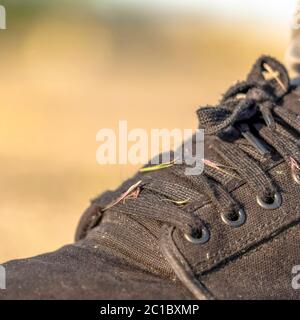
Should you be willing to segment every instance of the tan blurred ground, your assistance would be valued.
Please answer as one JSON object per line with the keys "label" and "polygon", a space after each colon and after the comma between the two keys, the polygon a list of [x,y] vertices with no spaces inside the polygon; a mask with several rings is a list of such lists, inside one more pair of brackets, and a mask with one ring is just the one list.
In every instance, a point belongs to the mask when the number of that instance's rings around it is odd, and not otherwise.
{"label": "tan blurred ground", "polygon": [[195,114],[196,106],[216,102],[223,91],[237,79],[242,79],[258,55],[268,53],[282,60],[288,40],[287,32],[256,28],[248,25],[216,24],[192,17],[166,21],[162,20],[149,22],[145,27],[132,25],[125,28],[123,23],[113,25],[85,17],[79,25],[77,18],[59,16],[46,13],[26,26],[26,31],[8,36],[0,35],[0,66],[1,70],[0,85],[0,239],[1,243],[0,262],[8,259],[24,257],[55,249],[64,244],[72,241],[76,224],[89,199],[107,188],[114,188],[137,168],[129,166],[101,166],[96,163],[95,155],[97,147],[95,136],[100,128],[115,128],[120,120],[128,120],[130,128],[195,128],[197,124]]}

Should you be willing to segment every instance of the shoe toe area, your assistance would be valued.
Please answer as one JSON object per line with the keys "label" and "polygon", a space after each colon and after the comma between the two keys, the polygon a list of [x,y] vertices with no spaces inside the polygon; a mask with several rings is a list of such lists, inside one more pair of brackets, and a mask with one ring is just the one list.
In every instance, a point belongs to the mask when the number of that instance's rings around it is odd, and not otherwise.
{"label": "shoe toe area", "polygon": [[6,290],[0,290],[0,299],[180,299],[189,298],[189,294],[184,290],[180,284],[168,279],[164,279],[160,277],[146,272],[131,265],[120,259],[100,250],[96,250],[78,245],[68,245],[55,252],[27,259],[10,261],[4,265],[6,272]]}

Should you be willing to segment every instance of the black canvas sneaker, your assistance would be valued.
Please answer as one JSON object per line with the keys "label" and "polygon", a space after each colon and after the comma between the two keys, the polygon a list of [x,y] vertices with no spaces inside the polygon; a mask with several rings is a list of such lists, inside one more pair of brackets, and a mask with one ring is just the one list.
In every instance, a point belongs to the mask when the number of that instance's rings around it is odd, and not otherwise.
{"label": "black canvas sneaker", "polygon": [[201,175],[185,175],[186,165],[172,161],[167,166],[153,167],[148,165],[115,191],[106,192],[94,200],[81,219],[76,235],[76,242],[57,251],[28,259],[13,261],[4,264],[7,274],[7,290],[0,290],[0,299],[296,299],[300,298],[300,245],[300,148],[299,144],[300,126],[300,88],[291,84],[286,69],[274,59],[264,56],[255,63],[246,81],[238,83],[231,88],[216,107],[206,107],[198,109],[199,127],[205,129],[205,169]]}

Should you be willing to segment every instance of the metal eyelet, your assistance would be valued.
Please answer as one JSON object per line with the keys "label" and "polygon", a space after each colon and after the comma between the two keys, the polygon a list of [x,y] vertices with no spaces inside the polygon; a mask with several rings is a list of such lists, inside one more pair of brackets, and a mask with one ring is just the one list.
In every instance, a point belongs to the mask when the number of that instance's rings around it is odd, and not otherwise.
{"label": "metal eyelet", "polygon": [[189,234],[184,234],[185,239],[190,242],[194,244],[203,244],[207,242],[210,238],[210,234],[207,228],[203,226],[202,225],[201,232],[201,236],[202,237],[196,238]]}
{"label": "metal eyelet", "polygon": [[236,213],[235,211],[237,217],[235,218],[237,219],[233,219],[233,217],[230,217],[230,214],[227,214],[227,215],[223,213],[221,216],[223,222],[228,225],[235,228],[242,226],[245,223],[246,219],[246,215],[244,210],[243,209],[239,209]]}
{"label": "metal eyelet", "polygon": [[276,192],[273,197],[273,202],[271,203],[267,203],[264,201],[258,196],[256,198],[257,202],[261,207],[265,209],[270,210],[276,209],[280,207],[282,203],[282,198],[280,194],[281,193]]}

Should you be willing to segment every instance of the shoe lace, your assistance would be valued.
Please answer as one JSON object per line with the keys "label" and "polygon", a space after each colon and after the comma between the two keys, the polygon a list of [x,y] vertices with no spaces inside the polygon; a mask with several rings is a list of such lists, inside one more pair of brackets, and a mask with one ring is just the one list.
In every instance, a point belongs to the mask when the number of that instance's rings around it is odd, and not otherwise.
{"label": "shoe lace", "polygon": [[[172,230],[179,229],[186,240],[194,244],[203,244],[209,241],[210,233],[204,221],[196,214],[196,210],[207,203],[212,203],[220,214],[223,222],[235,228],[243,225],[246,220],[246,214],[243,208],[243,204],[238,202],[226,187],[229,180],[234,180],[238,184],[247,183],[251,192],[256,195],[257,203],[266,210],[272,210],[280,207],[282,200],[278,187],[268,174],[266,168],[268,163],[275,164],[283,160],[289,165],[292,179],[300,185],[299,171],[300,155],[299,143],[300,123],[299,116],[280,105],[284,97],[291,89],[288,74],[284,67],[274,59],[264,56],[258,60],[246,81],[238,83],[228,90],[218,106],[214,107],[209,106],[201,108],[197,111],[200,127],[204,129],[210,152],[216,155],[226,169],[226,173],[206,164],[201,175],[185,175],[186,164],[181,164],[169,166],[157,174],[146,173],[139,187],[139,196],[115,206],[113,210],[121,214],[139,217],[157,221],[162,224],[162,229],[166,237],[162,237],[161,247],[166,257],[181,280],[188,286],[195,296],[201,298],[203,293],[209,296],[203,285],[197,281],[187,263],[174,246],[172,250],[177,250],[177,261],[170,253],[172,245],[166,245],[166,239],[171,237]],[[262,74],[271,68],[274,76],[267,80]]]}
{"label": "shoe lace", "polygon": [[[256,196],[258,204],[268,210],[277,209],[281,204],[282,200],[278,189],[263,167],[262,162],[256,160],[275,159],[279,155],[288,165],[291,169],[291,176],[298,184],[300,180],[298,175],[300,159],[298,140],[284,124],[300,133],[300,124],[298,116],[285,108],[281,107],[278,103],[289,90],[289,82],[287,73],[276,60],[267,58],[267,62],[281,72],[286,88],[280,95],[267,81],[261,82],[248,80],[237,84],[228,90],[217,107],[204,107],[197,111],[200,124],[209,140],[209,148],[221,158],[227,167],[233,169],[233,175],[248,183],[250,189]],[[188,241],[198,244],[206,243],[209,239],[209,232],[201,218],[193,213],[202,204],[208,202],[213,203],[220,214],[223,222],[233,227],[238,227],[245,223],[246,215],[241,204],[225,188],[227,177],[206,166],[202,174],[187,176],[185,172],[185,165],[175,165],[165,169],[168,173],[167,179],[161,174],[154,177],[147,177],[141,187],[141,197],[118,206],[118,211],[125,214],[136,216],[141,216],[174,226],[182,231]],[[178,199],[193,199],[184,205]],[[201,201],[199,199],[200,195],[204,195]]]}

